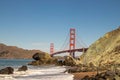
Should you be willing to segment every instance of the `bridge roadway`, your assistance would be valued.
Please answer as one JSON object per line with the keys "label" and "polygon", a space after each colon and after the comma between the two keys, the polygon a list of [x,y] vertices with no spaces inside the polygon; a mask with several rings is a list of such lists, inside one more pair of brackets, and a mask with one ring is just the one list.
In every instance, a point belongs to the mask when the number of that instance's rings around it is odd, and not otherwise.
{"label": "bridge roadway", "polygon": [[59,51],[52,54],[50,55],[52,56],[58,54],[69,52],[67,53],[77,52],[75,51],[80,52],[86,52],[88,48],[79,48],[81,49],[77,49],[67,50]]}

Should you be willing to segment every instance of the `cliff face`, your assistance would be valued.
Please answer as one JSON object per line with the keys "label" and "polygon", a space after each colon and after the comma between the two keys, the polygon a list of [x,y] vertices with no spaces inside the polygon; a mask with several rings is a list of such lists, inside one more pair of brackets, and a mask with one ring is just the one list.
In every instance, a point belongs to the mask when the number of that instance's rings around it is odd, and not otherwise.
{"label": "cliff face", "polygon": [[19,48],[15,46],[8,46],[4,44],[0,44],[0,58],[14,59],[21,59],[19,58],[25,59],[32,58],[32,57],[35,53],[40,52],[40,53],[43,51],[37,50],[27,50],[20,48]]}
{"label": "cliff face", "polygon": [[120,27],[117,29],[107,33],[102,37],[99,39],[94,43],[90,46],[86,53],[85,53],[80,57],[82,62],[82,63],[86,63],[88,64],[92,62],[92,63],[96,65],[103,64],[101,65],[106,64],[120,64]]}

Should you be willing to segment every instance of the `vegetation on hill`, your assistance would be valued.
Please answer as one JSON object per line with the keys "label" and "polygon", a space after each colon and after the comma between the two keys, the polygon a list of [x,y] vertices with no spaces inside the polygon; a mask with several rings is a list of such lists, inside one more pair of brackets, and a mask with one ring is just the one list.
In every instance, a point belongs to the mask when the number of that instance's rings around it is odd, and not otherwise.
{"label": "vegetation on hill", "polygon": [[86,53],[83,54],[80,58],[82,64],[86,64],[88,65],[92,63],[93,64],[96,66],[109,65],[120,64],[120,27],[118,28],[117,29],[107,33],[102,37],[99,39],[94,43],[90,46]]}
{"label": "vegetation on hill", "polygon": [[15,46],[8,46],[4,44],[0,43],[0,58],[14,59],[18,59],[22,58],[23,59],[27,59],[32,58],[33,54],[35,54],[37,52],[41,53],[43,51],[37,50],[27,50],[20,48],[19,48]]}

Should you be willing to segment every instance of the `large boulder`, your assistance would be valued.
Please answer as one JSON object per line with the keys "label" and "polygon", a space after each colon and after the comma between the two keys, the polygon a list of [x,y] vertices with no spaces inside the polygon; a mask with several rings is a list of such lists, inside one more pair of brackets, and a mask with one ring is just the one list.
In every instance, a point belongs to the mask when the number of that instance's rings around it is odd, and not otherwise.
{"label": "large boulder", "polygon": [[67,66],[75,66],[76,64],[75,59],[73,57],[69,56],[65,56],[65,60],[64,60],[63,64]]}
{"label": "large boulder", "polygon": [[47,60],[51,59],[51,56],[49,54],[45,53],[35,53],[33,56],[34,61],[35,60],[38,60],[44,62],[49,61]]}
{"label": "large boulder", "polygon": [[36,65],[34,66],[38,65],[42,65],[51,64],[56,64],[57,60],[54,58],[53,58],[47,53],[41,52],[43,53],[35,53],[33,56],[33,58],[35,61],[30,62],[29,65]]}
{"label": "large boulder", "polygon": [[28,70],[27,66],[24,65],[17,70],[19,71],[24,71]]}
{"label": "large boulder", "polygon": [[13,74],[14,70],[12,67],[7,67],[5,68],[0,70],[0,74]]}

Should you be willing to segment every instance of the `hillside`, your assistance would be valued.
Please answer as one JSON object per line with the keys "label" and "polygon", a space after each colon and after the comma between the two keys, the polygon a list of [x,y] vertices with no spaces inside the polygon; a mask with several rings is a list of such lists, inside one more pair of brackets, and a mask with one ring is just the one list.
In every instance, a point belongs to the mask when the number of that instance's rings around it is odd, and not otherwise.
{"label": "hillside", "polygon": [[120,27],[117,29],[107,33],[102,37],[99,39],[94,43],[90,46],[86,53],[83,54],[80,58],[82,63],[88,63],[86,64],[93,63],[94,65],[98,65],[111,64],[120,64]]}
{"label": "hillside", "polygon": [[15,46],[8,46],[4,44],[0,43],[0,58],[14,59],[18,59],[22,58],[25,59],[32,58],[33,54],[35,54],[37,52],[43,52],[39,50],[27,50],[20,48],[19,48]]}

